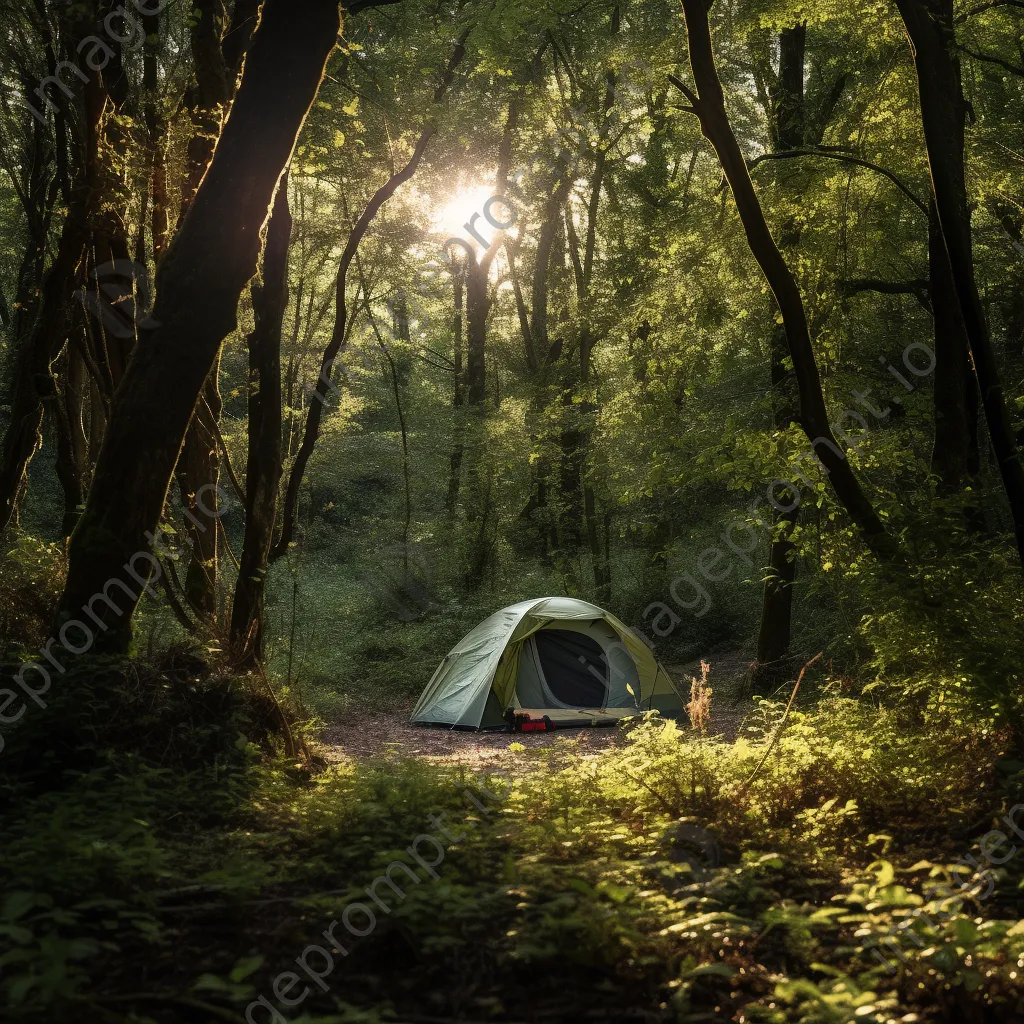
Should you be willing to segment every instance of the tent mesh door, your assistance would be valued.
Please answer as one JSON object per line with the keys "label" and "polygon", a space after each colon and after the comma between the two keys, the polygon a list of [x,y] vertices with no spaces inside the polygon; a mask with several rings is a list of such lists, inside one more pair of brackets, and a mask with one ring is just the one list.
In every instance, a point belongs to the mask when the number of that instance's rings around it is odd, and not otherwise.
{"label": "tent mesh door", "polygon": [[605,706],[608,687],[608,667],[601,645],[593,638],[582,632],[556,629],[541,629],[534,637],[541,665],[548,688],[553,696],[565,706],[596,709]]}

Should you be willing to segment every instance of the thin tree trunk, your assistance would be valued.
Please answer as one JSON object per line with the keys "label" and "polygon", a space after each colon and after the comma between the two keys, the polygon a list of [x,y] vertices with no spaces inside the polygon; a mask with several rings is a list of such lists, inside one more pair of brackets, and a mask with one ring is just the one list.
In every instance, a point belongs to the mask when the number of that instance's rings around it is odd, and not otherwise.
{"label": "thin tree trunk", "polygon": [[952,0],[896,0],[913,49],[918,81],[922,120],[938,220],[947,251],[954,290],[957,297],[981,393],[981,401],[1011,513],[1019,556],[1024,562],[1024,472],[1016,444],[974,272],[970,217],[964,169],[964,100],[954,27]]}
{"label": "thin tree trunk", "polygon": [[[751,672],[751,684],[755,691],[768,692],[790,674],[788,660],[792,631],[792,589],[796,574],[796,548],[791,538],[799,518],[799,505],[785,513],[776,509],[762,596],[762,608],[756,644],[755,663]],[[778,84],[772,97],[773,105],[771,120],[776,151],[792,150],[804,145],[806,123],[804,85],[806,26],[802,24],[780,31]],[[794,376],[787,366],[788,348],[785,327],[774,325],[771,339],[771,375],[776,430],[784,431],[800,420]],[[794,250],[799,243],[800,230],[795,218],[790,217],[780,235],[779,248],[782,252]]]}
{"label": "thin tree trunk", "polygon": [[245,490],[245,530],[231,617],[231,642],[242,666],[250,667],[262,661],[264,654],[264,604],[269,552],[272,544],[282,463],[281,344],[284,314],[288,303],[288,249],[293,225],[288,203],[288,175],[286,171],[279,186],[268,229],[260,283],[252,288],[255,328],[249,337],[248,450]]}
{"label": "thin tree trunk", "polygon": [[[580,517],[585,526],[597,600],[604,603],[610,598],[611,586],[610,565],[601,542],[593,484],[587,477],[587,467],[592,448],[592,435],[597,406],[586,394],[590,387],[592,352],[597,339],[590,323],[585,320],[579,334],[579,387],[585,394],[578,404],[572,402],[572,392],[567,390],[565,407],[569,416],[578,421],[562,433],[563,535],[568,546],[578,545]],[[609,118],[615,102],[616,73],[610,67],[606,72],[600,131],[590,184],[585,235],[581,260],[571,208],[566,209],[565,223],[576,282],[578,308],[582,311],[590,310],[598,218],[607,162]],[[611,11],[610,30],[613,36],[618,35],[620,24],[620,7],[616,4]]]}
{"label": "thin tree trunk", "polygon": [[929,276],[928,289],[934,324],[935,364],[934,389],[934,442],[930,467],[938,476],[941,490],[948,495],[960,491],[967,480],[971,435],[967,407],[968,386],[974,387],[969,360],[968,344],[950,270],[948,258],[933,201],[930,205],[929,228]]}
{"label": "thin tree trunk", "polygon": [[87,444],[83,424],[83,397],[86,381],[83,362],[76,346],[69,344],[64,349],[54,375],[62,382],[49,402],[52,431],[56,439],[55,470],[63,493],[64,509],[61,526],[61,534],[65,539],[72,533],[84,502],[87,464]]}
{"label": "thin tree trunk", "polygon": [[453,347],[454,363],[453,398],[452,403],[454,414],[453,441],[450,457],[449,479],[446,505],[448,516],[454,516],[457,506],[461,484],[461,472],[463,457],[463,442],[461,416],[464,403],[463,386],[463,314],[464,268],[460,266],[453,266]]}
{"label": "thin tree trunk", "polygon": [[219,497],[220,475],[220,455],[217,438],[222,405],[218,382],[220,361],[218,356],[206,381],[194,411],[177,465],[176,472],[185,519],[185,532],[189,542],[190,553],[184,583],[184,593],[193,611],[201,618],[213,622],[217,615],[217,591],[219,576],[219,538],[217,525],[221,512]]}
{"label": "thin tree trunk", "polygon": [[[396,406],[396,413],[399,421],[402,449],[402,461],[404,504],[404,517],[401,538],[402,560],[402,584],[403,594],[407,594],[409,585],[409,543],[412,514],[412,499],[411,472],[407,424],[401,396],[401,384],[398,369],[394,359],[378,329],[370,307],[370,300],[364,283],[363,290],[366,307],[379,346],[387,362]],[[403,301],[401,311],[398,317],[398,336],[403,342],[409,343],[408,320]]]}
{"label": "thin tree trunk", "polygon": [[59,623],[75,618],[103,589],[118,585],[117,602],[99,605],[95,611],[104,632],[97,638],[99,649],[124,649],[131,640],[130,618],[139,599],[138,564],[148,558],[171,476],[193,410],[226,336],[235,329],[238,297],[256,270],[262,244],[261,231],[298,133],[317,92],[340,28],[340,9],[334,0],[309,0],[298,6],[283,0],[266,0],[237,94],[210,165],[193,204],[164,257],[158,274],[153,326],[144,333],[113,404],[110,421],[83,517],[71,540],[69,572],[59,610]]}
{"label": "thin tree trunk", "polygon": [[471,254],[466,261],[467,356],[466,363],[467,403],[471,411],[482,409],[486,399],[486,328],[490,304],[488,294],[488,276],[489,264]]}

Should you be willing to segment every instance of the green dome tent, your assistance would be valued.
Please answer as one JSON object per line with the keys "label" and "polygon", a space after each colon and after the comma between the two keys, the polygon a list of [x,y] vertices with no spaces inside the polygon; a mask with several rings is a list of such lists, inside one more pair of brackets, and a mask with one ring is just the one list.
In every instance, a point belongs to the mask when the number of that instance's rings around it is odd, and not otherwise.
{"label": "green dome tent", "polygon": [[612,721],[653,709],[669,716],[682,712],[682,703],[668,676],[643,640],[619,619],[596,605],[566,597],[548,597],[521,602],[494,613],[469,632],[447,655],[427,685],[412,713],[412,722],[475,729],[503,726],[506,710],[527,711],[533,719],[547,716],[558,726]]}

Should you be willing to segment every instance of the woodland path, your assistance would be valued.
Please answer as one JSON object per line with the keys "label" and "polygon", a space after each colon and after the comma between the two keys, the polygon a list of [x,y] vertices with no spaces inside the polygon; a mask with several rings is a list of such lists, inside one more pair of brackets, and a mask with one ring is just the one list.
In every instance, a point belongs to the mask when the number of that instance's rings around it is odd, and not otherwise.
{"label": "woodland path", "polygon": [[[409,722],[412,703],[385,712],[353,709],[346,713],[346,721],[327,727],[321,734],[324,757],[333,762],[350,757],[363,758],[390,754],[416,757],[431,763],[461,765],[476,769],[508,760],[510,743],[517,742],[531,750],[544,747],[555,747],[574,754],[594,753],[621,742],[622,733],[615,727],[584,728],[532,734],[513,734],[505,732],[476,732],[416,726]],[[752,708],[749,698],[741,696],[748,660],[742,653],[731,652],[707,656],[711,669],[708,681],[712,688],[710,736],[720,736],[729,742],[735,741],[743,720]],[[700,672],[700,660],[683,665],[665,665],[683,694],[688,693],[690,677]]]}

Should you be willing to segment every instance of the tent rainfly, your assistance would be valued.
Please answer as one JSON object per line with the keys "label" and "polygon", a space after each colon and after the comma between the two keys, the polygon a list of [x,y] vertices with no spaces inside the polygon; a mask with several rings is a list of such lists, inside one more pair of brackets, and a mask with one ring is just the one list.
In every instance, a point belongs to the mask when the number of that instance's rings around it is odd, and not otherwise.
{"label": "tent rainfly", "polygon": [[670,717],[682,712],[682,703],[667,674],[643,640],[615,616],[593,604],[567,597],[548,597],[521,602],[494,613],[469,632],[444,658],[414,708],[412,722],[473,729],[502,727],[508,709],[528,712],[533,719],[547,715],[557,726],[600,724],[654,709]]}

